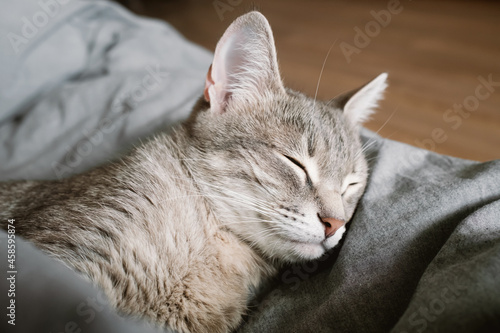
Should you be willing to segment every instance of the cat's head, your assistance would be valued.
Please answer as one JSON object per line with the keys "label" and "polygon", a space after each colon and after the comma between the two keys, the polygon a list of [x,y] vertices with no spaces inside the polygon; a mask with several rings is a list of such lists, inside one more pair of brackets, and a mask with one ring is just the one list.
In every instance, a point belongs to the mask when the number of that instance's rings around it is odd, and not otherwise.
{"label": "cat's head", "polygon": [[358,133],[361,123],[369,116],[385,89],[387,75],[383,74],[361,88],[337,97],[327,102],[318,101],[284,87],[279,73],[273,37],[269,24],[263,15],[257,12],[251,12],[237,19],[227,30],[217,45],[213,62],[207,74],[204,102],[199,104],[190,125],[193,154],[197,157],[190,162],[197,179],[210,200],[215,214],[227,228],[256,247],[267,256],[287,261],[316,259],[339,242],[365,188],[368,172]]}

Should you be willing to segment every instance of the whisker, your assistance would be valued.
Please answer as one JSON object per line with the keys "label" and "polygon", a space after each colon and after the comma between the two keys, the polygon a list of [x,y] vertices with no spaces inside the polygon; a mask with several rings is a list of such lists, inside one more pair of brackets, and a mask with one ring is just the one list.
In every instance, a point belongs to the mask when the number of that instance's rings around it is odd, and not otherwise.
{"label": "whisker", "polygon": [[315,106],[318,92],[323,72],[328,58],[332,50],[338,39],[336,39],[331,45],[327,53],[323,62],[322,66],[318,80],[314,97],[313,104],[313,109],[315,109]]}

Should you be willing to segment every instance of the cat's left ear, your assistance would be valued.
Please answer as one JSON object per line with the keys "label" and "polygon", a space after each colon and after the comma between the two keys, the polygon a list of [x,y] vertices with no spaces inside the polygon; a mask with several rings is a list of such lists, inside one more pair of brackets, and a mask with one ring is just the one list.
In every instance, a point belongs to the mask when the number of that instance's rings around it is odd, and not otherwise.
{"label": "cat's left ear", "polygon": [[276,51],[273,36],[269,23],[261,13],[254,11],[237,18],[228,28],[216,46],[213,62],[207,75],[204,93],[205,100],[209,102],[211,110],[216,113],[224,113],[230,103],[245,103],[257,101],[265,94],[266,90],[279,91],[285,92],[279,73]]}
{"label": "cat's left ear", "polygon": [[383,98],[383,94],[387,86],[387,82],[388,73],[383,73],[362,87],[340,95],[333,99],[337,107],[342,108],[347,118],[351,120],[355,124],[361,124],[367,120],[374,113],[374,109],[378,106],[378,102]]}

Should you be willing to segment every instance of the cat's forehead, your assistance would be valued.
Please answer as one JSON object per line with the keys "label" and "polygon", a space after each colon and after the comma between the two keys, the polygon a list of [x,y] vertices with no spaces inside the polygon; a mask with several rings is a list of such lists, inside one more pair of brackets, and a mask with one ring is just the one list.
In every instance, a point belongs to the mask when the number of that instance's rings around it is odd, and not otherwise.
{"label": "cat's forehead", "polygon": [[333,104],[327,102],[316,100],[296,92],[290,94],[285,98],[279,100],[268,110],[273,113],[280,123],[289,128],[295,129],[291,134],[301,136],[304,141],[307,137],[308,149],[311,155],[314,155],[314,151],[320,149],[331,149],[333,144],[337,146],[343,142],[341,141],[349,140],[352,133],[352,127],[350,123],[346,121],[342,111]]}
{"label": "cat's forehead", "polygon": [[345,162],[354,154],[356,137],[351,125],[345,118],[342,110],[338,109],[335,104],[313,99],[301,93],[288,89],[286,94],[263,94],[256,103],[240,104],[232,105],[223,115],[212,115],[203,112],[197,122],[199,130],[209,136],[203,141],[208,140],[219,146],[226,148],[244,149],[261,147],[264,154],[269,147],[274,147],[284,153],[292,154],[298,157],[309,158],[317,163],[319,168],[323,169],[337,163]]}
{"label": "cat's forehead", "polygon": [[335,104],[313,99],[297,92],[289,91],[288,96],[273,99],[263,110],[265,114],[264,119],[269,120],[262,123],[265,129],[267,138],[282,148],[303,158],[308,159],[320,169],[350,169],[359,146],[357,137],[351,125],[345,118],[342,110],[338,109]]}
{"label": "cat's forehead", "polygon": [[282,95],[271,97],[264,101],[260,108],[254,111],[258,113],[263,112],[265,117],[272,123],[288,127],[296,127],[301,132],[308,132],[315,133],[323,129],[327,130],[331,127],[330,124],[341,122],[342,115],[340,110],[336,109],[334,106],[319,100],[315,100],[300,93],[289,90],[287,95]]}

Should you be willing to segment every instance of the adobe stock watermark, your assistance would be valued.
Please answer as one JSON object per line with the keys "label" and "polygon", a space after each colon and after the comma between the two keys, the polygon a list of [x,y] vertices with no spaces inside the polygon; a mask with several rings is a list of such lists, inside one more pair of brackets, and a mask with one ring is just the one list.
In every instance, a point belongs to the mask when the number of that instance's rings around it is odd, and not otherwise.
{"label": "adobe stock watermark", "polygon": [[[78,321],[82,321],[87,325],[91,324],[97,316],[97,314],[103,311],[108,303],[106,297],[102,291],[98,291],[96,297],[89,297],[84,301],[80,302],[75,309],[78,316]],[[60,333],[80,333],[84,331],[77,321],[69,321],[64,324]],[[57,333],[55,332],[49,332],[52,333]]]}
{"label": "adobe stock watermark", "polygon": [[224,20],[224,13],[229,12],[231,12],[244,1],[242,0],[213,0],[212,4],[221,22],[222,21]]}
{"label": "adobe stock watermark", "polygon": [[[404,320],[401,323],[404,329],[398,333],[409,333],[414,332],[419,333],[426,332],[430,327],[432,332],[436,330],[432,328],[432,323],[436,322],[440,316],[444,315],[449,307],[459,302],[474,290],[468,290],[477,285],[478,281],[471,273],[474,270],[470,268],[457,270],[454,273],[448,272],[447,275],[451,275],[447,284],[432,294],[425,300],[407,316],[403,316]],[[500,259],[500,255],[495,257]]]}
{"label": "adobe stock watermark", "polygon": [[158,89],[164,80],[169,76],[168,72],[163,71],[159,63],[154,66],[149,65],[144,69],[148,72],[139,83],[130,90],[113,101],[112,110],[109,115],[102,119],[92,132],[85,129],[82,132],[84,139],[80,140],[74,147],[66,146],[66,153],[61,161],[56,161],[52,162],[52,168],[57,178],[60,180],[72,174],[74,169],[81,165],[85,157],[89,156],[96,147],[103,143],[105,136],[111,133],[117,129],[116,123],[131,110],[137,107],[137,105],[143,101],[153,92]]}
{"label": "adobe stock watermark", "polygon": [[38,2],[39,10],[32,15],[26,16],[22,16],[20,20],[21,21],[19,33],[9,32],[6,36],[9,41],[12,48],[16,54],[19,54],[29,42],[35,38],[41,30],[45,28],[51,19],[58,15],[62,7],[75,0],[40,0]]}
{"label": "adobe stock watermark", "polygon": [[416,150],[408,159],[399,164],[399,168],[403,169],[423,163],[427,155],[427,151],[435,151],[438,145],[442,144],[448,140],[449,136],[447,133],[451,130],[455,131],[459,129],[463,123],[465,119],[469,118],[472,113],[477,111],[482,101],[487,100],[493,94],[500,85],[500,81],[495,81],[492,72],[486,76],[477,76],[478,83],[474,90],[474,93],[465,97],[461,103],[456,103],[450,108],[446,109],[442,116],[442,120],[449,127],[435,127],[430,133],[429,137],[421,140],[417,139],[414,140],[414,145],[425,150]]}
{"label": "adobe stock watermark", "polygon": [[[455,282],[443,288],[436,293],[432,299],[425,303],[412,313],[408,318],[408,324],[412,327],[412,331],[419,332],[423,332],[428,328],[429,324],[436,321],[439,316],[443,314],[448,306],[457,301],[467,293],[468,288],[467,284],[462,283],[459,279],[455,277]],[[403,331],[399,333],[410,333],[407,331]]]}
{"label": "adobe stock watermark", "polygon": [[[486,100],[495,92],[495,88],[500,87],[500,81],[494,81],[492,72],[486,77],[482,76],[478,76],[477,79],[480,83],[475,87],[474,93],[464,98],[462,102],[453,104],[453,107],[448,109],[443,113],[442,118],[443,122],[449,125],[452,130],[456,130],[460,128],[464,120],[470,117],[471,113],[477,111],[480,105],[480,102]],[[415,140],[415,145],[421,148],[433,151],[435,150],[437,144],[442,144],[449,138],[444,129],[440,127],[436,127],[431,132],[430,138],[422,140]]]}
{"label": "adobe stock watermark", "polygon": [[354,29],[355,35],[354,35],[352,44],[348,43],[344,41],[339,44],[339,47],[348,63],[351,63],[353,55],[361,53],[361,50],[369,46],[372,40],[380,34],[383,28],[385,28],[391,23],[393,16],[399,14],[404,10],[403,6],[399,0],[388,0],[387,9],[383,9],[379,11],[371,10],[370,13],[373,19],[366,23],[362,30],[358,25]]}
{"label": "adobe stock watermark", "polygon": [[[318,270],[320,262],[325,261],[329,259],[331,254],[326,254],[316,260],[293,265],[280,274],[280,282],[286,286],[285,288],[294,291],[298,289],[301,283],[307,280]],[[275,289],[270,292],[262,302],[258,305],[259,309],[264,308],[267,303],[276,297],[280,297],[284,292],[281,287],[280,289]]]}

